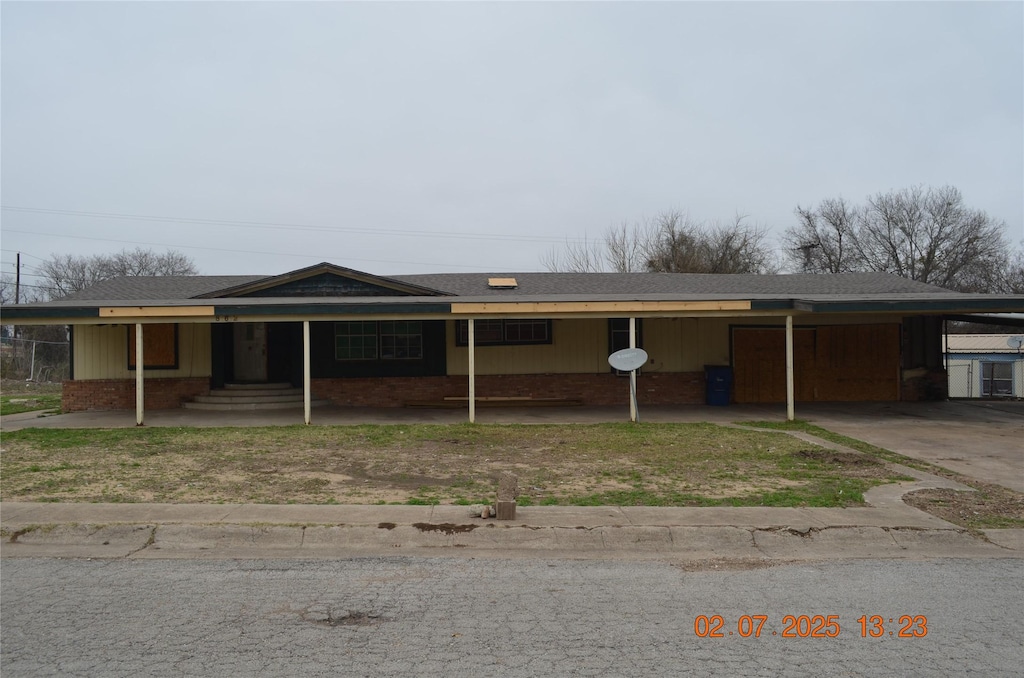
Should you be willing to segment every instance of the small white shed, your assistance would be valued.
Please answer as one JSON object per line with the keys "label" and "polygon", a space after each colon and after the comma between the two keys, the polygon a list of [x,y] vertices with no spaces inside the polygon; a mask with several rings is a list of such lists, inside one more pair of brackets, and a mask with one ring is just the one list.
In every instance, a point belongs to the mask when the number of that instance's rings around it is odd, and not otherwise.
{"label": "small white shed", "polygon": [[943,348],[948,376],[950,398],[1024,398],[1024,335],[998,334],[951,334],[945,336]]}

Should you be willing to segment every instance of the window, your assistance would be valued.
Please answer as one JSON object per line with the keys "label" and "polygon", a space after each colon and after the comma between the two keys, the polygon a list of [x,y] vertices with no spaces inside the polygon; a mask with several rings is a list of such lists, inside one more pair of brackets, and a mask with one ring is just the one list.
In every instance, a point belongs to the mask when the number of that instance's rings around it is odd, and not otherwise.
{"label": "window", "polygon": [[[474,324],[475,344],[479,346],[496,345],[548,344],[552,343],[551,320],[509,319],[507,320],[476,320]],[[458,320],[456,327],[456,346],[468,346],[468,320]]]}
{"label": "window", "polygon": [[[629,333],[629,318],[611,318],[608,320],[609,338],[609,355],[619,350],[630,348]],[[636,320],[636,348],[643,348],[642,318]],[[630,372],[624,372],[610,368],[613,373],[620,375],[628,375]]]}
{"label": "window", "polygon": [[[174,324],[149,324],[144,327],[143,338],[144,369],[178,369],[178,326]],[[136,330],[134,325],[128,325],[127,329],[128,369],[135,370],[137,361],[136,356]]]}
{"label": "window", "polygon": [[981,364],[982,370],[982,396],[1013,396],[1012,371],[1012,363],[1006,362],[986,362]]}
{"label": "window", "polygon": [[421,321],[383,321],[379,323],[380,345],[380,354],[382,359],[393,360],[422,359],[423,355],[423,346],[422,325]]}
{"label": "window", "polygon": [[335,360],[344,361],[398,360],[417,360],[423,358],[423,337],[421,321],[354,321],[335,323]]}

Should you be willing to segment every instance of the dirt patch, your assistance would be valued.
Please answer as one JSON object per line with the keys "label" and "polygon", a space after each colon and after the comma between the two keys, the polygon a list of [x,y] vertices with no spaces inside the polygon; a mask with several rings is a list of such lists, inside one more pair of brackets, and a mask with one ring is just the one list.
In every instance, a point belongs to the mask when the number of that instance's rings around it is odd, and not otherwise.
{"label": "dirt patch", "polygon": [[794,456],[800,458],[817,461],[828,464],[837,464],[847,466],[882,466],[882,461],[860,453],[839,451],[824,449],[808,449],[798,451]]}
{"label": "dirt patch", "polygon": [[860,493],[876,483],[897,481],[885,464],[842,453],[808,449],[808,444],[785,434],[747,431],[706,424],[622,425],[418,425],[204,429],[26,430],[5,434],[0,459],[0,496],[6,501],[164,502],[168,503],[435,504],[489,504],[494,501],[499,479],[505,472],[517,475],[521,505],[635,505],[680,506],[731,505],[845,506],[860,503]]}
{"label": "dirt patch", "polygon": [[949,522],[971,529],[1024,528],[1024,494],[997,485],[968,481],[977,491],[972,492],[943,489],[920,490],[903,496],[905,503]]}

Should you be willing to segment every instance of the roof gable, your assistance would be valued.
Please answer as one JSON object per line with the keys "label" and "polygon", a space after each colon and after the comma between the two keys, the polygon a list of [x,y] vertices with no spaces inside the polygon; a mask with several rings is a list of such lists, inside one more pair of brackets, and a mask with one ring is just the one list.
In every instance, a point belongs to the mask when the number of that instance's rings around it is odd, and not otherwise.
{"label": "roof gable", "polygon": [[371,297],[418,296],[446,296],[445,292],[403,281],[362,272],[327,263],[323,263],[281,275],[264,278],[239,285],[202,294],[194,298],[221,298],[244,297],[278,298],[285,297]]}

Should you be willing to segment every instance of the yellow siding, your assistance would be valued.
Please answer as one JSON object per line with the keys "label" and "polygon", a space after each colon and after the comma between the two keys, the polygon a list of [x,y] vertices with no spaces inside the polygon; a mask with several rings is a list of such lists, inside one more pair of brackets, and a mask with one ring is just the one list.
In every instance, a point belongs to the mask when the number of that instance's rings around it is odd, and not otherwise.
{"label": "yellow siding", "polygon": [[[594,373],[610,370],[607,362],[608,328],[606,319],[587,319],[583,320],[552,320],[552,344],[511,346],[478,346],[476,350],[476,373],[481,375],[494,374]],[[449,322],[447,326],[447,351],[448,373],[452,375],[468,375],[468,347],[455,345],[455,322]]]}
{"label": "yellow siding", "polygon": [[[552,320],[553,343],[549,345],[499,346],[477,346],[476,361],[477,374],[598,373],[608,371],[608,320],[596,319]],[[693,318],[647,318],[643,320],[643,343],[651,361],[643,368],[646,373],[699,372],[707,365],[727,365],[731,363],[729,327],[733,325],[756,326],[784,326],[785,318],[776,316],[755,317]],[[796,319],[797,326],[803,321],[817,325],[862,324],[882,324],[900,321],[890,315],[858,316],[823,315]],[[463,375],[468,373],[468,348],[455,346],[455,322],[449,322],[447,330],[448,374]]]}
{"label": "yellow siding", "polygon": [[[74,330],[74,376],[76,380],[103,379],[133,379],[136,371],[128,371],[128,325],[75,325]],[[178,338],[178,370],[148,369],[145,374],[157,377],[206,377],[211,375],[211,336],[209,324],[180,324]]]}

